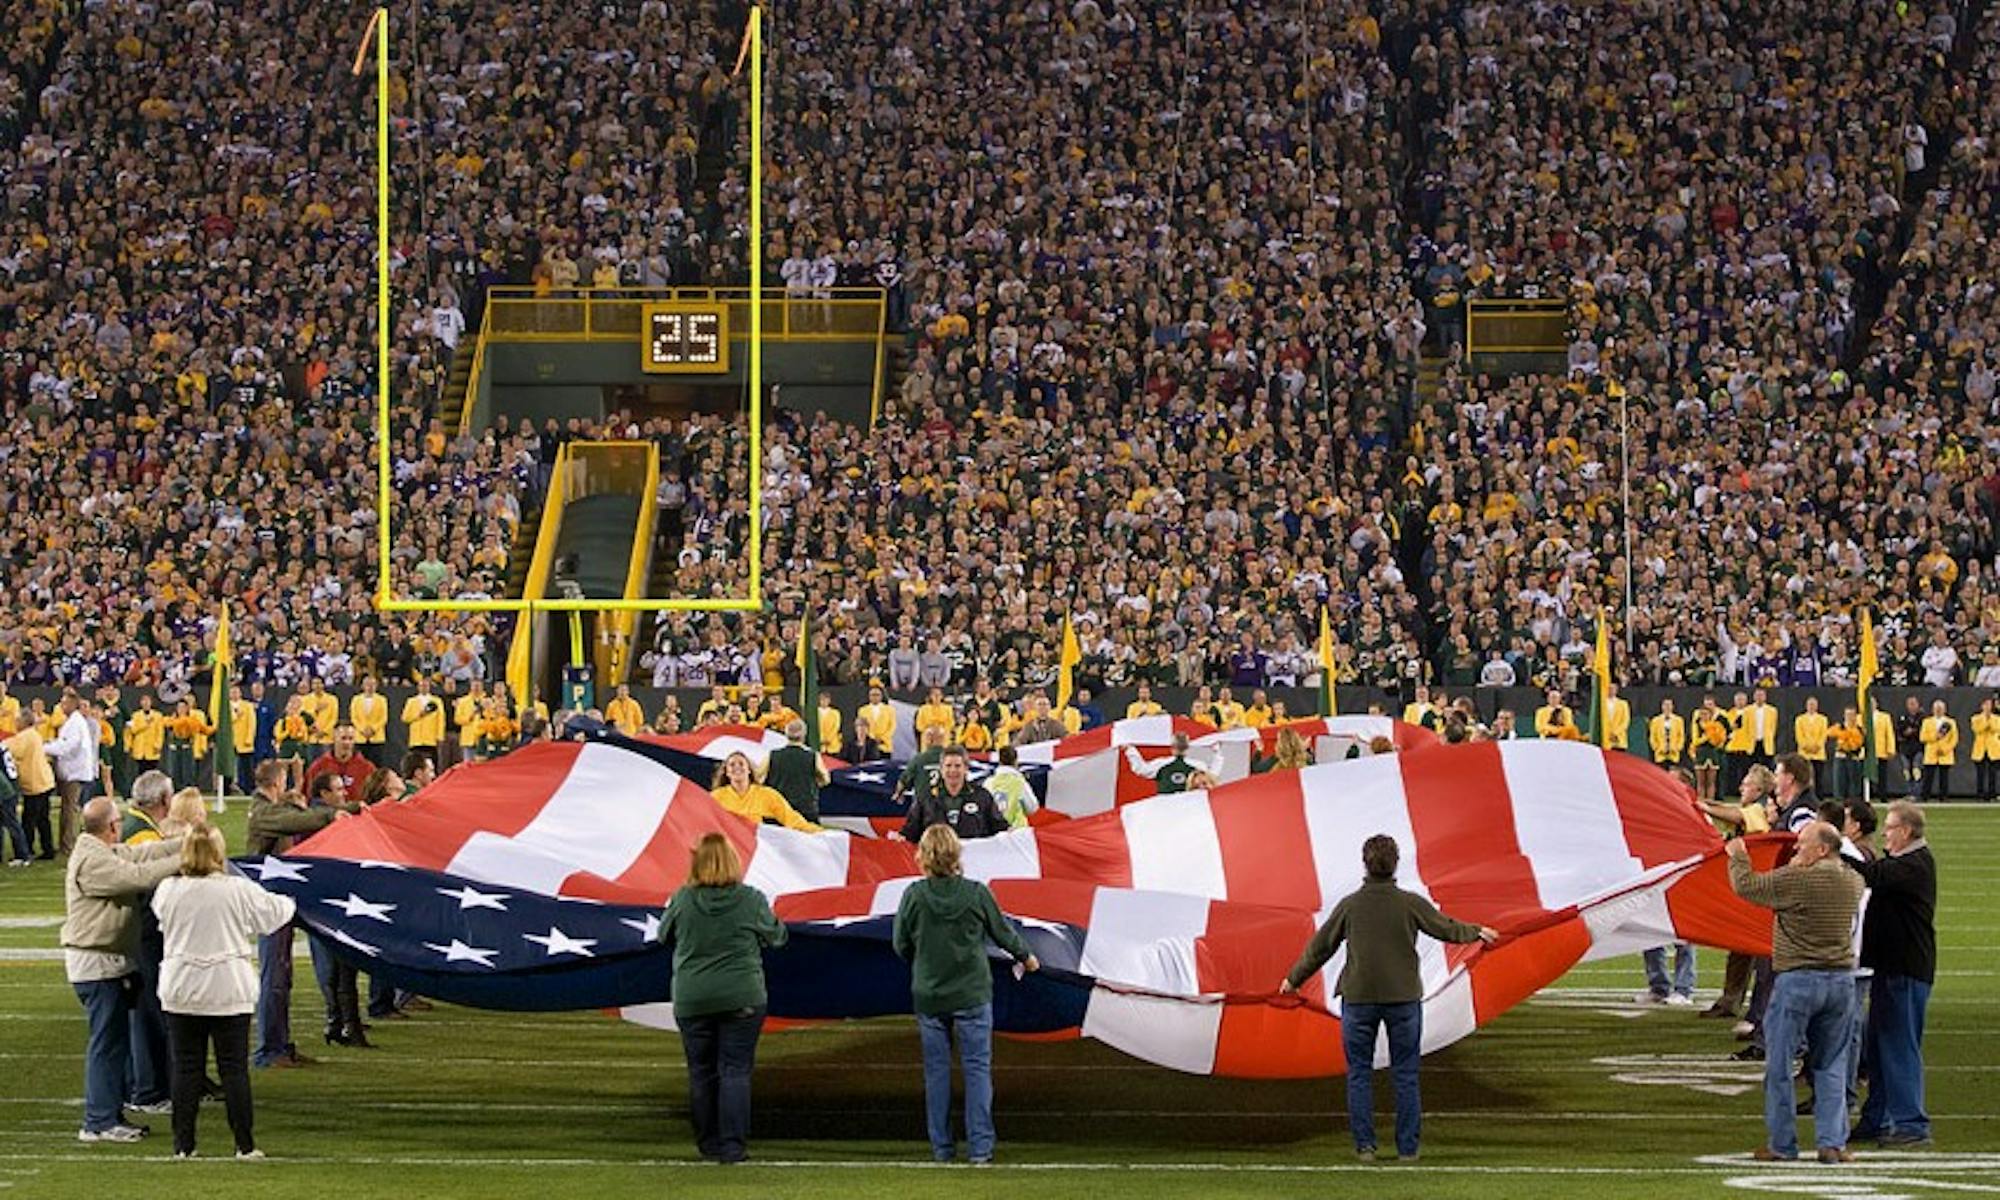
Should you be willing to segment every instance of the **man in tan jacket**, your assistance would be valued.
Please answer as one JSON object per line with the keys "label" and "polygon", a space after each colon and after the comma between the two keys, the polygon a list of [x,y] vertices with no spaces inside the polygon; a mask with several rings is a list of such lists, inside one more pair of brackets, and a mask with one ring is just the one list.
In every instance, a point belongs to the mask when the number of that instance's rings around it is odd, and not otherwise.
{"label": "man in tan jacket", "polygon": [[132,846],[119,844],[118,811],[110,798],[90,799],[82,809],[82,834],[65,867],[66,916],[60,934],[68,977],[89,1018],[83,1124],[77,1138],[86,1143],[138,1141],[148,1130],[124,1120],[123,1104],[131,1086],[130,1018],[135,998],[139,902],[155,885],[178,871],[181,840],[176,838]]}

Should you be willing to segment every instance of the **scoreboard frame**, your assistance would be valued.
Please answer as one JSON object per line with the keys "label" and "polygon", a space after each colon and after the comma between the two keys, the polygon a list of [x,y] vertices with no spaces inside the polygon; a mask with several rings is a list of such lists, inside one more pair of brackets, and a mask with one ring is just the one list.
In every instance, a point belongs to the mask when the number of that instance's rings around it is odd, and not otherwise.
{"label": "scoreboard frame", "polygon": [[[644,303],[641,308],[639,347],[642,371],[649,374],[676,375],[726,375],[731,369],[729,306],[721,303],[678,301]],[[695,325],[705,319],[713,320],[713,331],[696,333]],[[675,348],[666,349],[663,338],[672,342]],[[671,333],[662,327],[670,323],[676,327]]]}

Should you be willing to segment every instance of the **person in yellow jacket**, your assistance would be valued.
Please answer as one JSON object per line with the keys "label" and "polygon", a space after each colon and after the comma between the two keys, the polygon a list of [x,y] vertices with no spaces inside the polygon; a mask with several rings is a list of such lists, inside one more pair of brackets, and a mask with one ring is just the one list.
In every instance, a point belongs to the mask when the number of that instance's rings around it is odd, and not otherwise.
{"label": "person in yellow jacket", "polygon": [[20,729],[21,704],[19,699],[9,694],[5,682],[0,680],[0,737],[10,737]]}
{"label": "person in yellow jacket", "polygon": [[240,758],[254,754],[257,734],[257,714],[256,705],[245,697],[240,684],[232,683],[230,687],[230,707],[233,749]]}
{"label": "person in yellow jacket", "polygon": [[456,734],[457,753],[469,759],[473,756],[481,736],[485,697],[476,685],[470,685],[465,694],[451,702],[451,730]]}
{"label": "person in yellow jacket", "polygon": [[882,686],[872,684],[869,689],[869,702],[860,707],[856,716],[869,728],[871,745],[881,756],[886,757],[892,752],[897,721],[896,710],[886,699]]}
{"label": "person in yellow jacket", "polygon": [[1433,704],[1428,685],[1418,684],[1415,691],[1415,699],[1404,707],[1402,719],[1406,724],[1431,728],[1436,728],[1443,725],[1437,707]]}
{"label": "person in yellow jacket", "polygon": [[349,722],[355,727],[357,748],[370,761],[381,767],[384,763],[388,717],[388,701],[379,691],[378,680],[373,676],[366,676],[362,682],[362,688],[349,702]]}
{"label": "person in yellow jacket", "polygon": [[639,702],[631,696],[629,685],[620,684],[614,697],[605,709],[605,719],[621,733],[629,737],[638,735],[645,728],[645,715]]}
{"label": "person in yellow jacket", "polygon": [[278,720],[274,734],[275,760],[285,767],[287,775],[287,789],[297,789],[303,785],[304,756],[312,724],[304,714],[303,697],[295,694],[288,698],[284,711]]}
{"label": "person in yellow jacket", "polygon": [[1898,755],[1898,744],[1894,716],[1879,705],[1873,705],[1873,733],[1876,757],[1875,774],[1869,781],[1872,787],[1879,790],[1883,788],[1888,764],[1896,760]]}
{"label": "person in yellow jacket", "polygon": [[1688,727],[1686,721],[1677,714],[1673,700],[1669,698],[1662,698],[1660,712],[1648,721],[1648,742],[1654,763],[1666,767],[1680,766],[1687,752]]}
{"label": "person in yellow jacket", "polygon": [[155,707],[154,696],[149,690],[140,694],[139,707],[127,719],[126,730],[127,746],[133,765],[134,776],[149,770],[157,769],[164,749],[165,714]]}
{"label": "person in yellow jacket", "polygon": [[[23,722],[17,730],[2,741],[17,773],[15,781],[22,798],[21,821],[27,834],[26,845],[15,848],[41,861],[53,860],[58,848],[51,820],[56,802],[57,782],[52,764],[45,750],[45,740],[32,724]],[[39,853],[34,853],[37,841],[40,847]]]}
{"label": "person in yellow jacket", "polygon": [[1246,728],[1261,729],[1269,727],[1273,722],[1273,711],[1265,690],[1254,688],[1250,704],[1244,710],[1243,723]]}
{"label": "person in yellow jacket", "polygon": [[1573,708],[1563,703],[1561,690],[1552,688],[1546,692],[1547,703],[1535,711],[1534,728],[1537,736],[1541,738],[1567,740],[1581,740],[1582,734],[1577,725]]}
{"label": "person in yellow jacket", "polygon": [[1631,719],[1630,703],[1619,695],[1616,684],[1606,684],[1604,691],[1604,744],[1608,749],[1628,750]]}
{"label": "person in yellow jacket", "polygon": [[437,752],[444,735],[446,718],[446,705],[432,690],[428,681],[421,681],[416,692],[405,701],[400,716],[406,727],[406,743],[410,749],[425,749]]}
{"label": "person in yellow jacket", "polygon": [[1808,697],[1805,702],[1805,711],[1795,718],[1793,731],[1795,746],[1800,755],[1815,764],[1816,775],[1820,773],[1819,764],[1826,763],[1828,756],[1829,722],[1826,716],[1820,712],[1817,698]]}
{"label": "person in yellow jacket", "polygon": [[782,733],[795,720],[800,719],[800,715],[786,703],[782,695],[773,693],[769,698],[762,715],[755,723],[766,729]]}
{"label": "person in yellow jacket", "polygon": [[326,691],[324,680],[314,677],[307,692],[302,698],[302,711],[308,722],[309,728],[305,751],[307,762],[312,761],[330,748],[334,728],[339,722],[339,703],[337,697]]}
{"label": "person in yellow jacket", "polygon": [[779,792],[758,782],[748,756],[739,751],[731,753],[718,770],[711,789],[716,800],[727,811],[755,823],[768,819],[794,830],[816,833],[823,832],[822,827],[807,820]]}
{"label": "person in yellow jacket", "polygon": [[978,753],[993,750],[994,734],[986,725],[977,708],[969,708],[966,713],[955,738],[956,742],[970,752]]}
{"label": "person in yellow jacket", "polygon": [[829,693],[821,692],[818,696],[818,718],[820,734],[820,751],[825,754],[839,756],[843,747],[843,720]]}
{"label": "person in yellow jacket", "polygon": [[1230,689],[1226,686],[1219,689],[1214,706],[1214,710],[1218,729],[1226,730],[1244,727],[1246,708],[1234,699]]}
{"label": "person in yellow jacket", "polygon": [[914,720],[914,726],[921,744],[926,731],[933,728],[941,729],[949,742],[954,724],[954,715],[951,706],[947,703],[942,688],[932,687],[925,703],[918,707]]}
{"label": "person in yellow jacket", "polygon": [[1736,692],[1732,706],[1725,714],[1729,730],[1725,750],[1725,766],[1722,787],[1726,793],[1736,793],[1740,788],[1741,781],[1754,761],[1756,750],[1756,734],[1750,718],[1750,705],[1746,693]]}
{"label": "person in yellow jacket", "polygon": [[1946,702],[1940,699],[1933,702],[1930,716],[1923,721],[1919,735],[1923,748],[1923,773],[1922,794],[1925,801],[1943,800],[1948,794],[1950,770],[1955,764],[1959,733],[1957,723],[1948,713]]}
{"label": "person in yellow jacket", "polygon": [[1975,767],[1976,793],[1980,801],[1993,801],[2000,790],[2000,713],[1996,713],[1994,697],[1989,696],[1981,701],[1980,709],[1968,720],[1972,734],[1971,759]]}
{"label": "person in yellow jacket", "polygon": [[1747,715],[1752,745],[1752,753],[1767,764],[1776,757],[1779,719],[1778,709],[1768,702],[1767,692],[1762,688],[1756,688]]}
{"label": "person in yellow jacket", "polygon": [[206,715],[193,707],[191,701],[185,698],[177,702],[174,713],[166,720],[166,733],[161,769],[173,780],[176,787],[203,785],[202,765],[207,753],[207,739],[215,730]]}
{"label": "person in yellow jacket", "polygon": [[1126,719],[1135,719],[1149,716],[1164,715],[1165,709],[1153,699],[1150,683],[1142,680],[1137,685],[1135,700],[1127,706]]}

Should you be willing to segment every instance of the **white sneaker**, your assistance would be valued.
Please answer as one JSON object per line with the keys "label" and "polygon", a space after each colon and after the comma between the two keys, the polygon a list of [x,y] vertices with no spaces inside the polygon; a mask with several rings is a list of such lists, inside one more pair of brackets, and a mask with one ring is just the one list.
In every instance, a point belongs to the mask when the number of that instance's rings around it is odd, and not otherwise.
{"label": "white sneaker", "polygon": [[198,1151],[189,1150],[191,1151],[176,1151],[172,1156],[174,1160],[179,1161],[191,1160],[197,1157]]}
{"label": "white sneaker", "polygon": [[1665,1003],[1670,1006],[1681,1007],[1692,1007],[1693,1001],[1690,996],[1678,993],[1672,993],[1665,999]]}
{"label": "white sneaker", "polygon": [[78,1141],[84,1143],[136,1143],[145,1137],[149,1131],[144,1127],[122,1124],[118,1124],[101,1131],[79,1130]]}
{"label": "white sneaker", "polygon": [[1732,1034],[1739,1038],[1746,1038],[1755,1032],[1755,1027],[1749,1020],[1743,1020],[1735,1024],[1732,1028]]}
{"label": "white sneaker", "polygon": [[1648,990],[1636,993],[1633,999],[1634,1004],[1659,1004],[1665,1002],[1665,998]]}
{"label": "white sneaker", "polygon": [[124,1106],[126,1111],[152,1115],[160,1115],[172,1113],[172,1100],[162,1100],[145,1104],[129,1103]]}
{"label": "white sneaker", "polygon": [[262,1160],[266,1157],[262,1149],[253,1149],[246,1151],[241,1151],[237,1152],[235,1157],[239,1160],[247,1161]]}

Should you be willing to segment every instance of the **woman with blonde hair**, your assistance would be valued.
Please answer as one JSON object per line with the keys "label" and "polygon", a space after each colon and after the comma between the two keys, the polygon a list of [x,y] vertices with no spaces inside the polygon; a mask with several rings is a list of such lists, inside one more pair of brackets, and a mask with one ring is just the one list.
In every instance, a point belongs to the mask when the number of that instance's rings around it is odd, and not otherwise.
{"label": "woman with blonde hair", "polygon": [[159,827],[161,836],[166,839],[179,837],[207,823],[208,809],[206,796],[197,788],[183,788],[171,796],[166,816],[162,820]]}
{"label": "woman with blonde hair", "polygon": [[935,824],[924,831],[916,855],[924,876],[904,892],[893,926],[893,948],[912,965],[911,991],[922,1044],[928,1132],[935,1161],[948,1162],[956,1156],[956,1143],[950,1127],[951,1045],[955,1030],[965,1093],[965,1122],[971,1162],[990,1163],[995,1145],[992,1109],[991,1044],[993,1023],[992,978],[985,949],[989,938],[1032,973],[1040,964],[983,883],[965,879],[961,872],[962,842],[948,824]]}
{"label": "woman with blonde hair", "polygon": [[1302,735],[1296,729],[1286,728],[1278,732],[1273,757],[1259,760],[1253,765],[1252,773],[1266,773],[1277,771],[1299,770],[1312,765],[1313,761],[1311,753]]}
{"label": "woman with blonde hair", "polygon": [[689,1074],[689,1098],[698,1149],[704,1158],[724,1163],[744,1162],[751,1107],[751,1072],[768,1003],[761,951],[784,945],[788,935],[760,891],[743,884],[740,858],[722,833],[709,833],[697,843],[685,884],[673,895],[662,918],[659,941],[673,946],[672,1001]]}
{"label": "woman with blonde hair", "polygon": [[164,945],[158,999],[167,1017],[174,1067],[171,1092],[174,1153],[177,1158],[194,1157],[197,1120],[211,1042],[238,1158],[262,1158],[254,1140],[249,1072],[249,1027],[259,994],[259,976],[252,960],[259,939],[287,925],[294,917],[295,903],[227,870],[226,846],[220,831],[197,825],[182,840],[180,873],[159,883],[150,904],[160,923]]}
{"label": "woman with blonde hair", "polygon": [[712,793],[723,808],[754,823],[768,819],[802,832],[823,832],[822,827],[807,820],[778,791],[760,783],[748,756],[739,750],[729,755],[718,769],[712,783]]}

